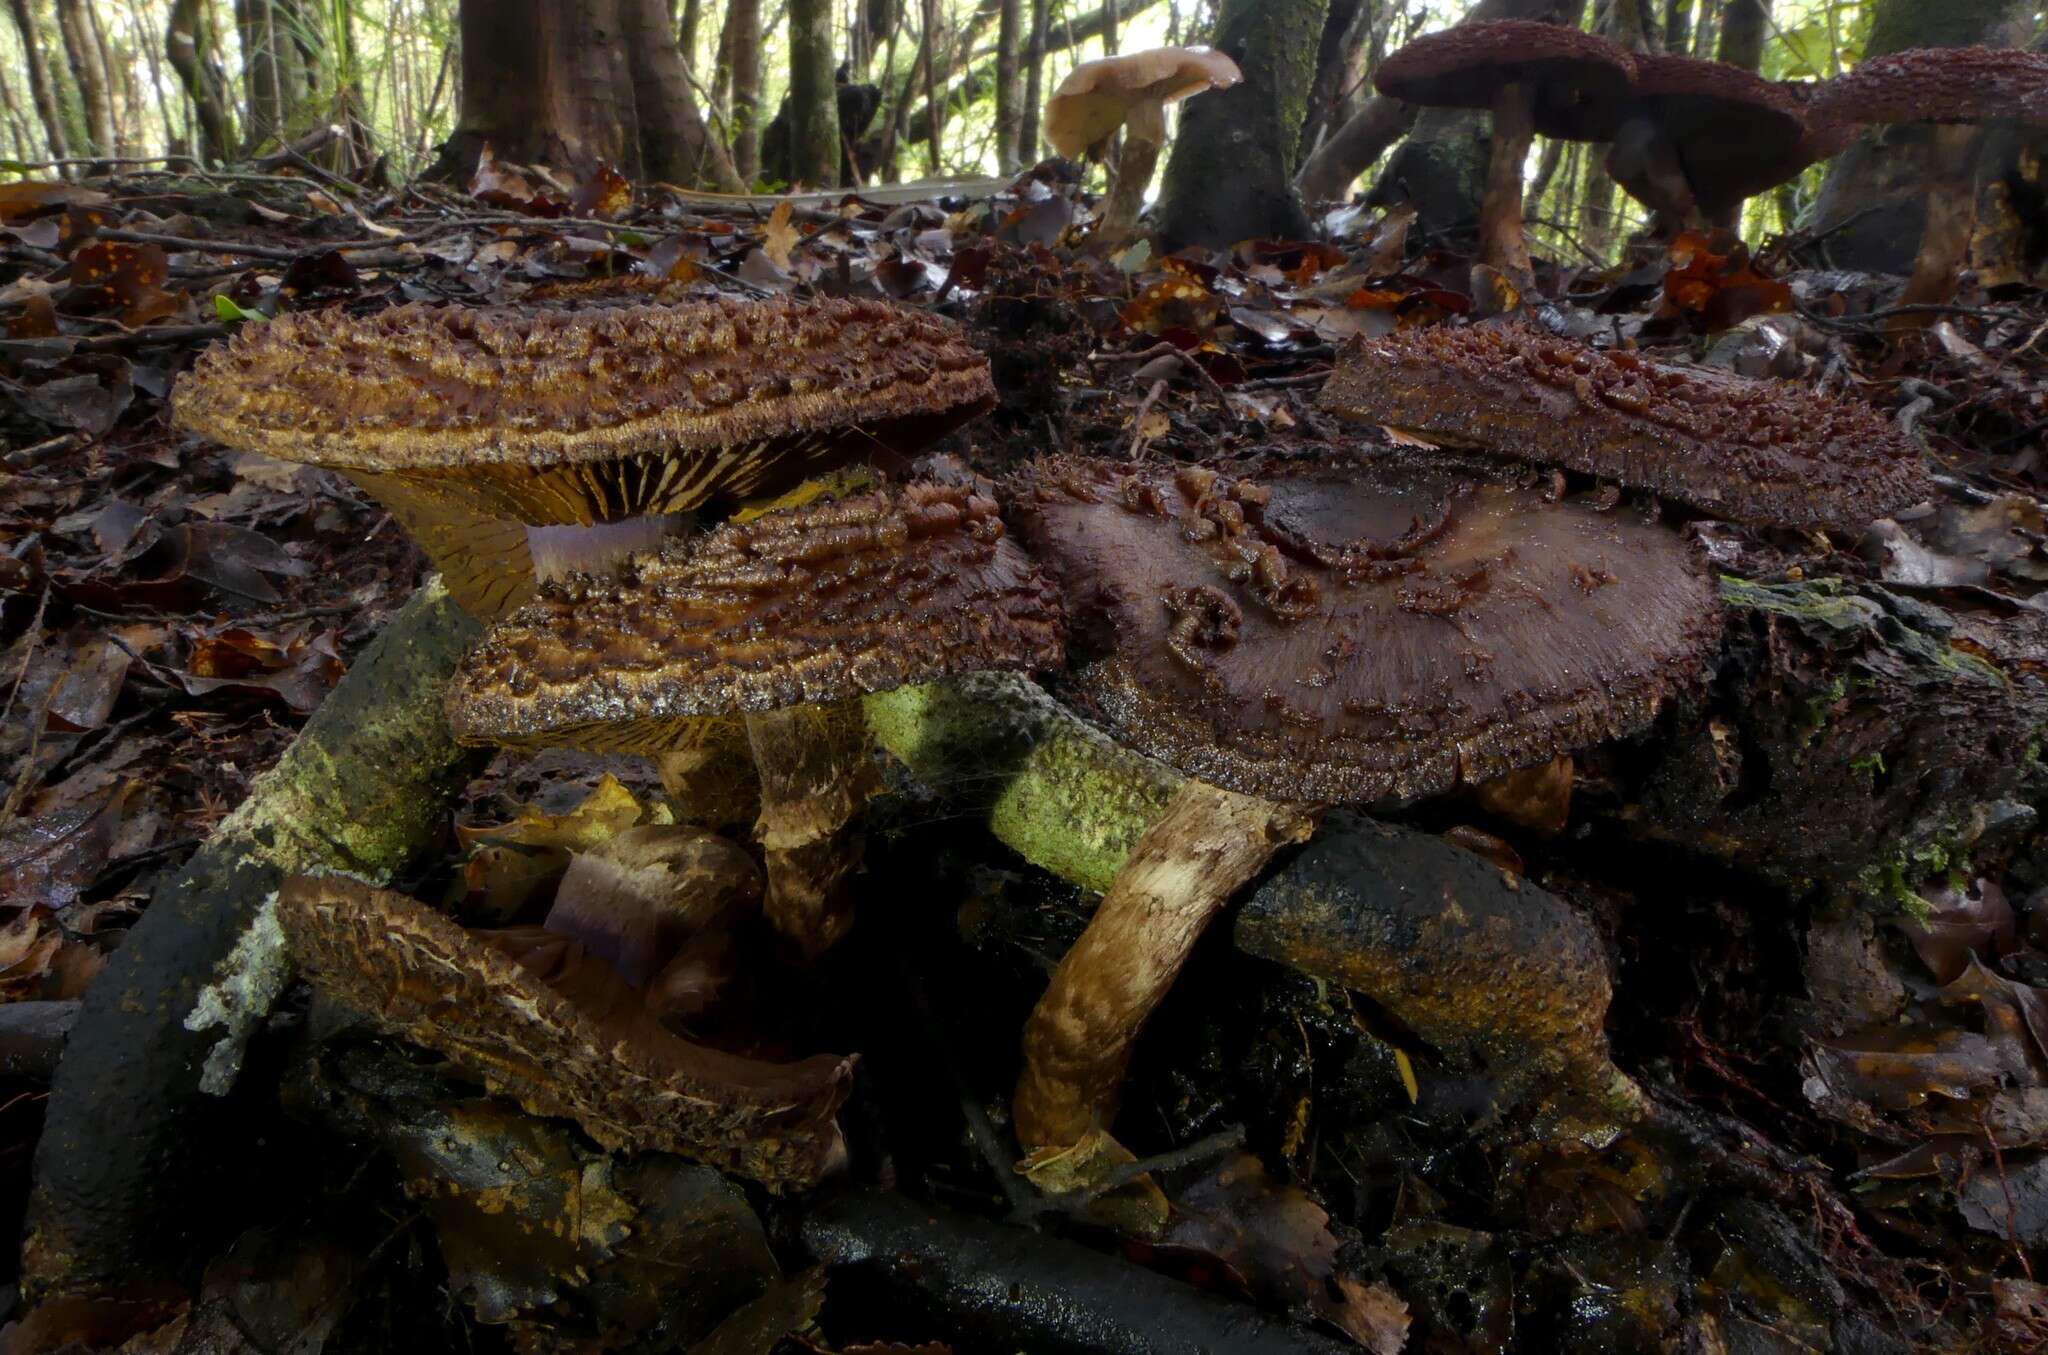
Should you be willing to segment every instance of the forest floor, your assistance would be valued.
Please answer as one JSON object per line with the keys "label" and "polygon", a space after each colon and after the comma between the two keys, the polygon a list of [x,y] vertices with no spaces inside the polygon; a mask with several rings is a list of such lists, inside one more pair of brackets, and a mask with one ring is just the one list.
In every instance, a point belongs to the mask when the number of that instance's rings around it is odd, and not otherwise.
{"label": "forest floor", "polygon": [[[165,396],[202,346],[283,310],[425,301],[514,305],[634,275],[697,283],[706,293],[886,296],[962,318],[991,356],[1001,405],[944,449],[990,475],[1050,450],[1192,460],[1378,439],[1315,409],[1315,393],[1347,340],[1466,314],[1468,261],[1360,208],[1328,213],[1325,238],[1166,258],[1089,249],[1087,198],[1054,172],[990,196],[774,207],[488,165],[467,193],[427,185],[381,194],[314,177],[147,175],[75,185],[0,185],[0,707],[0,1001],[74,1003],[165,879],[235,806],[427,572],[422,554],[378,505],[332,473],[213,447],[170,427]],[[1699,870],[1612,837],[1624,806],[1563,839],[1530,838],[1482,817],[1460,826],[1596,916],[1621,972],[1611,1023],[1620,1056],[1696,1133],[1770,1179],[1685,1165],[1650,1140],[1527,1170],[1474,1079],[1430,1063],[1370,1013],[1285,968],[1206,947],[1142,1055],[1124,1118],[1139,1153],[1176,1153],[1171,1230],[1140,1239],[1070,1216],[1057,1230],[1381,1350],[1608,1349],[2043,1348],[2048,1328],[2048,991],[2048,873],[2030,827],[1961,865],[1939,861],[1854,906],[1728,858]],[[1762,252],[1690,237],[1620,270],[1544,269],[1538,318],[1564,334],[1801,383],[1873,405],[1927,443],[1945,495],[1933,512],[1853,543],[1699,528],[1723,566],[1770,587],[1830,577],[1872,596],[2020,625],[2041,620],[2048,559],[2041,435],[2048,425],[2048,301],[2034,292],[1971,296],[1904,340],[1884,332],[1893,280],[1838,272],[1795,240]],[[346,1093],[300,1091],[277,1153],[305,1153],[293,1191],[232,1204],[198,1304],[131,1350],[345,1350],[397,1348],[638,1349],[659,1320],[718,1351],[906,1349],[945,1330],[800,1270],[771,1291],[784,1317],[707,1335],[736,1303],[650,1316],[589,1279],[627,1266],[613,1252],[506,1268],[504,1239],[415,1205],[434,1166],[331,1145],[337,1121],[392,1142],[396,1085],[414,1074],[391,1050]],[[803,994],[792,1026],[863,1054],[872,1083],[847,1114],[859,1177],[982,1214],[1002,1204],[962,1107],[999,1107],[1015,1074],[1017,1033],[1048,965],[1080,929],[1087,901],[958,827],[931,797],[904,792],[876,812],[864,898],[927,901],[869,921]],[[584,755],[505,756],[472,784],[442,851],[405,886],[470,918],[510,919],[551,890],[561,867],[533,863],[596,819],[627,824],[653,811],[652,771]],[[33,1071],[0,1089],[0,1196],[18,1221],[46,1092]],[[800,1254],[801,1207],[760,1202],[780,1261]]]}

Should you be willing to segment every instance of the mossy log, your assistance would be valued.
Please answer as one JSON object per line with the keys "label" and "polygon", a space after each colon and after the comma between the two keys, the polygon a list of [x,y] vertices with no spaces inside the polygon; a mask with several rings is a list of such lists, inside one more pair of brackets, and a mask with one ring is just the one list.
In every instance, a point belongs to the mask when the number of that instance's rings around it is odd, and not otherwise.
{"label": "mossy log", "polygon": [[[245,1045],[290,977],[272,912],[263,906],[288,874],[337,871],[382,882],[397,873],[440,836],[453,798],[477,766],[478,754],[453,744],[442,706],[448,679],[480,629],[434,581],[417,593],[363,652],[279,761],[177,874],[159,885],[145,914],[89,991],[56,1075],[37,1155],[22,1265],[28,1297],[124,1293],[191,1278],[221,1211],[204,1203],[247,1140],[247,1112],[229,1100]],[[211,1194],[215,1200],[239,1197],[230,1189]]]}
{"label": "mossy log", "polygon": [[1873,583],[1828,579],[1762,584],[1730,576],[1720,581],[1729,623],[1712,681],[1703,697],[1676,712],[1656,739],[1616,762],[1618,796],[1610,815],[1632,834],[1756,875],[1795,895],[1817,890],[1855,901],[1910,904],[1919,884],[1996,858],[2033,832],[2048,785],[2039,757],[2041,732],[2048,723],[2048,617],[2025,607],[1949,609]]}

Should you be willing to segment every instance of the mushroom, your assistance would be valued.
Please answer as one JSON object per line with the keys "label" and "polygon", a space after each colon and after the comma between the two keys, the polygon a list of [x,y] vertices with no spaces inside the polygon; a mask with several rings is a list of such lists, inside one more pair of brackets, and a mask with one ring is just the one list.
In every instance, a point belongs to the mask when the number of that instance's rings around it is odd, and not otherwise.
{"label": "mushroom", "polygon": [[983,411],[994,398],[987,362],[951,324],[917,311],[872,301],[720,300],[684,304],[482,309],[404,305],[362,318],[333,311],[282,315],[209,350],[177,387],[172,404],[178,424],[226,445],[341,471],[376,497],[426,547],[459,602],[479,617],[494,617],[530,597],[537,576],[601,568],[672,533],[689,510],[780,492],[812,473],[872,452],[911,450]]}
{"label": "mushroom", "polygon": [[[1954,298],[1977,221],[1977,170],[1988,125],[2001,124],[2038,128],[2048,125],[2048,54],[2015,49],[1943,48],[1909,50],[1872,58],[1823,85],[1813,98],[1813,115],[1833,124],[1934,124],[1928,156],[1926,221],[1912,275],[1899,299],[1902,305],[1940,305]],[[1900,317],[1909,326],[1922,317]]]}
{"label": "mushroom", "polygon": [[1719,632],[1715,592],[1682,538],[1665,527],[1500,481],[1486,462],[1406,452],[1368,458],[1272,462],[1244,476],[1063,457],[1035,464],[1019,476],[1013,506],[1020,530],[1058,581],[1072,617],[1076,696],[1119,740],[1188,774],[1163,817],[1141,837],[1029,1020],[1014,1109],[1026,1149],[1069,1144],[1110,1120],[1134,1039],[1211,917],[1283,844],[1307,836],[1311,802],[1387,805],[1452,790],[1642,729],[1664,696],[1692,675]]}
{"label": "mushroom", "polygon": [[1532,267],[1523,228],[1523,182],[1526,159],[1534,134],[1593,142],[1613,136],[1634,80],[1631,56],[1606,40],[1563,25],[1526,20],[1499,20],[1463,24],[1414,40],[1381,63],[1373,77],[1380,94],[1419,106],[1491,110],[1491,148],[1479,228],[1479,263],[1500,271],[1519,292],[1532,288]]}
{"label": "mushroom", "polygon": [[619,976],[575,943],[529,929],[475,934],[410,898],[340,877],[295,877],[278,892],[277,920],[301,970],[316,988],[403,1038],[432,1049],[534,1114],[572,1118],[605,1148],[674,1152],[747,1177],[776,1192],[811,1187],[844,1161],[845,1149],[835,1117],[850,1088],[854,1058],[820,1054],[786,1066],[745,1058],[692,1043],[663,1029]]}
{"label": "mushroom", "polygon": [[1524,324],[1417,330],[1359,343],[1348,351],[1320,396],[1320,405],[1347,418],[1383,425],[1436,442],[1589,474],[1672,499],[1712,515],[1758,525],[1860,531],[1869,523],[1925,498],[1931,489],[1917,449],[1893,424],[1866,406],[1818,395],[1790,383],[1744,378],[1703,367],[1660,364],[1629,352],[1602,351]]}
{"label": "mushroom", "polygon": [[1102,218],[1105,231],[1119,237],[1134,228],[1166,137],[1164,106],[1205,90],[1234,87],[1244,77],[1229,55],[1203,48],[1162,47],[1078,64],[1061,84],[1046,106],[1044,130],[1048,140],[1061,156],[1101,158],[1111,137],[1122,126],[1128,131]]}
{"label": "mushroom", "polygon": [[973,671],[1057,666],[1063,654],[1062,615],[1049,583],[1006,536],[995,503],[968,486],[918,485],[776,512],[634,560],[617,579],[577,576],[544,585],[534,601],[500,621],[468,656],[451,685],[448,709],[454,735],[462,742],[521,746],[566,745],[656,756],[698,737],[703,717],[743,718],[762,786],[757,832],[767,855],[769,920],[808,954],[820,953],[849,925],[843,887],[860,845],[841,831],[873,787],[875,772],[857,699],[862,694]]}
{"label": "mushroom", "polygon": [[1792,178],[1810,164],[1807,128],[1798,99],[1781,86],[1728,63],[1654,54],[1635,57],[1635,94],[1606,159],[1607,172],[1632,196],[1651,208],[1665,234],[1705,226],[1738,208],[1744,200]]}
{"label": "mushroom", "polygon": [[577,941],[633,988],[644,988],[691,937],[723,928],[761,900],[761,873],[743,849],[723,837],[683,826],[648,824],[625,829],[592,848],[574,855],[543,925],[547,931]]}

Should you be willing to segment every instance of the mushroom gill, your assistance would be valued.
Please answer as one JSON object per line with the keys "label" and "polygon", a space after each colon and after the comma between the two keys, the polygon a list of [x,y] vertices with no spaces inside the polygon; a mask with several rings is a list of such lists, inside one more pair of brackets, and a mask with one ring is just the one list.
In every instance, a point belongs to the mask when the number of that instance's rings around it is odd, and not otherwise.
{"label": "mushroom gill", "polygon": [[1521,324],[1419,330],[1361,343],[1347,351],[1318,403],[1347,418],[1404,430],[1438,442],[1589,474],[1660,495],[1706,513],[1758,525],[1859,531],[1870,522],[1917,502],[1931,492],[1918,449],[1892,423],[1867,406],[1811,393],[1790,383],[1743,378],[1706,368],[1659,363],[1632,353],[1601,350]]}

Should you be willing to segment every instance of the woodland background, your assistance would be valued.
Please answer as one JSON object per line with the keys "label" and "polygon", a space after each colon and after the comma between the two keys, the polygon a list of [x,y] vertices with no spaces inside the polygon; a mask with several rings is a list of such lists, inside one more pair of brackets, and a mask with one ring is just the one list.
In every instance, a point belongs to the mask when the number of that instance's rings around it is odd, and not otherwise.
{"label": "woodland background", "polygon": [[[1215,0],[470,0],[9,0],[0,33],[0,169],[21,173],[194,156],[202,163],[303,151],[341,174],[373,169],[391,182],[470,172],[481,140],[507,159],[549,162],[559,135],[614,162],[627,176],[730,189],[1004,173],[1038,161],[1042,102],[1076,63],[1120,50],[1209,40],[1219,23]],[[2008,0],[1590,0],[1314,0],[1323,25],[1296,160],[1307,197],[1342,197],[1414,120],[1369,108],[1374,64],[1418,34],[1468,18],[1561,13],[1630,47],[1723,59],[1783,80],[1828,78],[1867,52],[1984,40],[2024,42],[2038,26],[2033,6]],[[1531,230],[1558,255],[1605,261],[1643,216],[1603,172],[1599,147],[1538,142],[1529,166]],[[1752,237],[1790,229],[1809,211],[1827,168],[1749,204],[1744,233]],[[832,130],[809,115],[835,86],[844,121],[862,123],[836,173],[826,152],[805,157],[787,128]],[[1273,24],[1285,23],[1291,0],[1250,0]],[[1474,118],[1438,117],[1473,134]]]}

